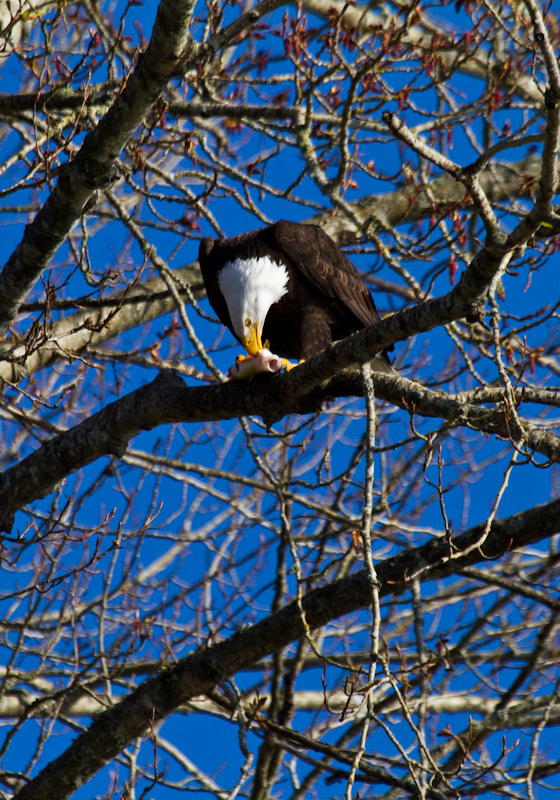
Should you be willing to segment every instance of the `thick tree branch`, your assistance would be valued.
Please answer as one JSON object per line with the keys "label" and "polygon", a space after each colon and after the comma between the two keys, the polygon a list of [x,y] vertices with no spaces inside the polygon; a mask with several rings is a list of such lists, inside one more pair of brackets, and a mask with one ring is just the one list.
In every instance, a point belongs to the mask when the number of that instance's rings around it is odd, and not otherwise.
{"label": "thick tree branch", "polygon": [[12,94],[0,94],[0,117],[10,118],[24,111],[53,110],[78,110],[84,107],[105,106],[112,100],[114,91],[119,85],[106,83],[100,86],[79,87],[61,86],[48,91]]}
{"label": "thick tree branch", "polygon": [[[270,423],[290,413],[309,413],[318,409],[324,401],[343,394],[362,395],[362,385],[355,375],[340,374],[358,361],[363,363],[392,343],[392,338],[384,332],[391,329],[394,316],[333,346],[286,375],[267,376],[249,383],[241,381],[206,387],[185,387],[182,379],[172,373],[162,373],[151,383],[109,405],[74,428],[47,441],[35,452],[0,475],[0,504],[3,514],[0,524],[3,530],[11,530],[13,513],[27,504],[52,492],[64,478],[96,459],[110,455],[122,456],[132,436],[162,424],[229,419],[257,414]],[[375,374],[376,396],[403,407],[412,414],[440,417],[455,425],[460,425],[518,442],[530,452],[537,452],[554,461],[560,461],[560,439],[525,420],[521,431],[518,421],[504,408],[490,410],[452,398],[442,392],[432,391],[410,380]],[[414,317],[415,308],[401,313],[405,317]]]}
{"label": "thick tree branch", "polygon": [[[66,694],[61,708],[58,703],[57,689],[54,683],[47,685],[47,681],[38,681],[37,687],[31,686],[31,691],[20,689],[8,692],[0,699],[0,719],[21,717],[28,712],[30,705],[34,707],[33,715],[34,719],[50,717],[54,712],[65,718],[76,718],[93,717],[108,708],[107,697],[98,697],[95,693],[95,687],[92,683]],[[499,701],[480,695],[465,695],[458,692],[431,696],[426,700],[427,708],[434,713],[457,714],[475,714],[492,715]],[[518,727],[520,723],[518,714],[523,714],[523,726],[536,727],[542,716],[542,709],[554,700],[554,696],[546,695],[535,699],[534,703],[528,710],[526,702],[510,706],[507,719],[502,718],[496,723],[509,728]],[[235,708],[225,709],[209,698],[201,697],[186,702],[175,710],[179,713],[204,713],[230,719]],[[303,690],[294,694],[293,701],[295,711],[320,712],[325,708],[325,695],[323,691]],[[329,709],[341,712],[344,708],[353,707],[362,704],[359,696],[349,699],[346,693],[336,690],[328,694]],[[258,701],[260,710],[263,714],[270,706],[270,698],[254,692],[244,692],[244,703],[248,708]],[[383,712],[400,711],[400,704],[392,694],[389,700],[383,700]],[[560,704],[552,702],[553,724],[560,724]],[[409,702],[412,711],[416,711],[420,700],[412,697]],[[151,672],[159,672],[161,665]],[[137,673],[142,675],[142,669],[138,668]]]}

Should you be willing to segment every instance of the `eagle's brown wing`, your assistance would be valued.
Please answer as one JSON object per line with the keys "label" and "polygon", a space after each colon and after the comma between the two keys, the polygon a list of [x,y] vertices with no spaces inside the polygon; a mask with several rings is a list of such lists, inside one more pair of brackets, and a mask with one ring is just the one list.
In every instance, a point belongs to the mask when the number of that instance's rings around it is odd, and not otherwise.
{"label": "eagle's brown wing", "polygon": [[360,273],[329,236],[320,227],[313,225],[305,225],[282,220],[267,228],[276,244],[277,249],[289,255],[289,263],[319,292],[327,298],[332,309],[345,320],[350,329],[356,330],[378,322],[380,318],[370,293]]}

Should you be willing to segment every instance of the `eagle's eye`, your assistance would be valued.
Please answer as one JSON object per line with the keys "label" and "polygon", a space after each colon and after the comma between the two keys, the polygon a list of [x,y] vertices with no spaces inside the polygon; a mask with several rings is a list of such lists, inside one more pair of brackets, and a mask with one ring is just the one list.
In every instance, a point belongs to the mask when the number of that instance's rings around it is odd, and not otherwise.
{"label": "eagle's eye", "polygon": [[246,318],[244,323],[246,327],[250,327],[251,326],[251,322],[250,318]]}

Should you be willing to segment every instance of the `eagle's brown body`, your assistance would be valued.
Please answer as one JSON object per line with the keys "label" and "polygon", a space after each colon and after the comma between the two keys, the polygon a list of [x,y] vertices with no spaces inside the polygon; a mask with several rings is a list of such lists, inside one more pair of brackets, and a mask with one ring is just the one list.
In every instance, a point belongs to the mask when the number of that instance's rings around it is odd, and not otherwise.
{"label": "eagle's brown body", "polygon": [[[218,275],[225,265],[236,260],[268,257],[271,261],[285,266],[289,276],[285,294],[269,308],[263,327],[263,340],[269,340],[271,350],[281,356],[291,359],[307,359],[324,349],[330,344],[380,320],[373,300],[359,272],[326,233],[316,226],[280,221],[267,227],[223,240],[204,238],[200,244],[199,261],[209,300],[219,318],[237,338],[226,301],[220,289]],[[392,372],[387,356],[383,354],[376,359],[375,369]]]}

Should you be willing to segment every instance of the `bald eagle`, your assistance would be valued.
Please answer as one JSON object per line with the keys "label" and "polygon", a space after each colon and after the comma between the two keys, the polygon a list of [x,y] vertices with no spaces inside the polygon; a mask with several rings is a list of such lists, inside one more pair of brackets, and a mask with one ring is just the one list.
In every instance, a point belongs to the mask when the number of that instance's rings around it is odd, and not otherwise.
{"label": "bald eagle", "polygon": [[[359,272],[333,241],[320,227],[281,220],[267,227],[221,240],[206,237],[200,242],[199,261],[209,301],[218,317],[245,348],[249,358],[255,357],[266,347],[286,359],[307,360],[330,344],[381,320],[373,300]],[[374,370],[396,375],[385,352],[374,358],[371,363]]]}

